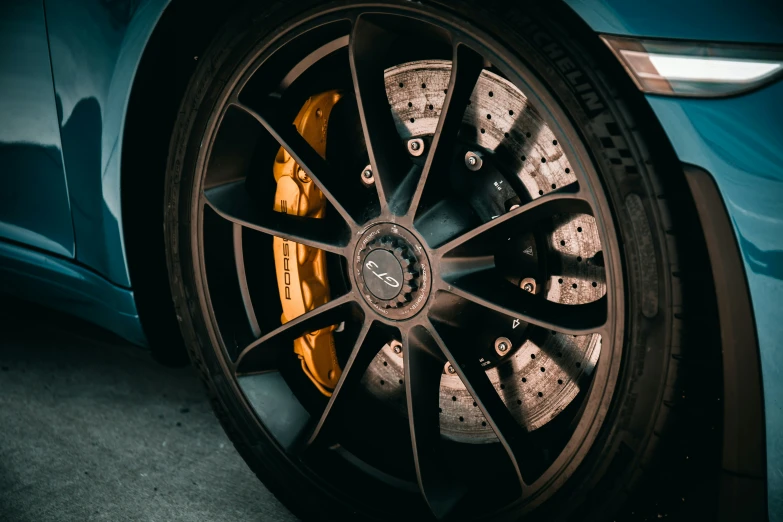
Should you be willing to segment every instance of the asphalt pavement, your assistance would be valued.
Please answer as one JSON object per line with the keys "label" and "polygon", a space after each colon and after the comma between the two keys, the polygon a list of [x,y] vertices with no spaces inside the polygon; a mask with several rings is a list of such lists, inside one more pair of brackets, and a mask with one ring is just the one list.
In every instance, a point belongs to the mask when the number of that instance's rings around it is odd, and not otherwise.
{"label": "asphalt pavement", "polygon": [[60,314],[0,297],[0,522],[109,521],[246,521],[287,522],[297,520],[269,493],[242,461],[216,420],[195,374],[190,368],[171,369],[156,363],[148,353],[84,322]]}

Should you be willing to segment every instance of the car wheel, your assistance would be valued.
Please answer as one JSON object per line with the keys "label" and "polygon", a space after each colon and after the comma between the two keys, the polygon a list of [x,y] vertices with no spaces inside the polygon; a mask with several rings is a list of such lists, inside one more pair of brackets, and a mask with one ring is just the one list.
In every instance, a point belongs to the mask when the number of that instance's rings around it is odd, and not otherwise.
{"label": "car wheel", "polygon": [[349,2],[277,2],[240,11],[201,58],[183,102],[171,144],[166,186],[165,228],[170,279],[183,335],[227,432],[251,468],[291,510],[304,519],[353,520],[490,520],[602,518],[619,507],[637,482],[666,460],[659,440],[674,429],[671,408],[681,384],[682,294],[676,273],[678,249],[658,173],[628,111],[590,57],[550,16],[516,8],[498,9],[476,3]]}

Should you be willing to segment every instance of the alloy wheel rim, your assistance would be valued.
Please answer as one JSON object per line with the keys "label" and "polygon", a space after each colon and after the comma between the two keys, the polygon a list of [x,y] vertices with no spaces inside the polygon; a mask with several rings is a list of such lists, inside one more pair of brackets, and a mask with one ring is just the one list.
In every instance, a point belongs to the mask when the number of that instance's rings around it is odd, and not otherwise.
{"label": "alloy wheel rim", "polygon": [[[208,133],[198,161],[202,171],[193,200],[197,241],[193,245],[194,262],[201,272],[202,310],[211,320],[210,333],[235,390],[258,417],[263,429],[269,431],[250,397],[237,383],[240,377],[270,371],[295,338],[314,329],[351,321],[351,347],[344,354],[343,375],[322,411],[282,448],[290,457],[307,465],[308,452],[320,451],[339,428],[331,424],[335,411],[351,409],[345,398],[360,385],[362,374],[378,351],[367,341],[394,330],[402,343],[407,410],[418,488],[435,518],[447,518],[466,505],[464,485],[452,481],[431,449],[441,445],[432,381],[449,363],[474,399],[507,456],[516,481],[501,508],[524,505],[533,507],[552,493],[567,471],[580,463],[574,458],[595,436],[601,424],[595,422],[598,410],[605,412],[612,394],[609,384],[616,376],[622,342],[617,326],[622,324],[623,292],[619,252],[608,207],[588,155],[572,127],[554,99],[517,58],[500,59],[507,50],[487,37],[471,36],[453,20],[447,21],[424,9],[375,7],[369,12],[357,8],[313,14],[261,45],[259,54],[248,57],[216,105],[207,127]],[[457,145],[460,120],[480,74],[489,64],[525,92],[567,144],[578,181],[526,202],[496,219],[461,231],[450,238],[435,240],[421,233],[420,211],[429,195],[428,183],[449,171]],[[515,420],[482,369],[460,343],[454,329],[448,326],[448,304],[457,298],[536,328],[571,336],[599,334],[604,343],[573,432],[560,455],[534,480],[526,479],[523,464],[530,434]],[[236,237],[237,229],[284,237],[343,258],[349,267],[349,289],[318,308],[265,333],[236,351],[229,348],[214,314],[209,282],[204,269],[204,211],[208,208],[230,224]],[[351,26],[348,35],[338,37],[328,30],[313,51],[315,62],[347,46],[353,84],[375,183],[377,203],[363,208],[348,205],[338,176],[286,122],[284,113],[271,103],[245,103],[242,94],[280,49],[330,24],[346,26]],[[547,215],[573,212],[588,212],[598,221],[606,262],[606,296],[574,312],[565,305],[538,300],[504,286],[488,275],[493,267],[487,261],[489,247]],[[408,166],[403,142],[392,136],[382,79],[384,69],[373,63],[380,35],[389,30],[383,19],[401,17],[445,30],[452,40],[452,71],[442,111],[423,166]],[[228,110],[238,110],[248,116],[295,158],[328,199],[332,216],[320,223],[265,211],[245,193],[245,179],[221,183],[209,182],[209,164],[216,137]],[[368,299],[363,271],[368,234],[383,228],[382,238],[403,243],[419,264],[416,279],[421,285],[422,265],[430,273],[424,292],[419,285],[415,311],[391,316],[379,311],[377,296]]]}

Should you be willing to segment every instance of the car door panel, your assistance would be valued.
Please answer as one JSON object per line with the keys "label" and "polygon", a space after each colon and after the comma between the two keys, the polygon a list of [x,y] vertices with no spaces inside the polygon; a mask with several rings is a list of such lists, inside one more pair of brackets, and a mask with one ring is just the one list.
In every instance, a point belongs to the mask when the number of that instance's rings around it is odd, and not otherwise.
{"label": "car door panel", "polygon": [[75,253],[72,219],[62,155],[58,121],[59,105],[54,94],[44,11],[42,2],[23,0],[8,0],[0,3],[0,68],[3,72],[0,78],[0,238],[72,258]]}

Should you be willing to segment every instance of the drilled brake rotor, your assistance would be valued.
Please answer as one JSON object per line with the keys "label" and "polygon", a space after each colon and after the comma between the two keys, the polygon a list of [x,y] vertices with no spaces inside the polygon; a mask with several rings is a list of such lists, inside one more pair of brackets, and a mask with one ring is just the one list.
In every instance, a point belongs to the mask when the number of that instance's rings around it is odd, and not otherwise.
{"label": "drilled brake rotor", "polygon": [[[484,181],[499,193],[489,192],[496,197],[514,196],[525,190],[532,200],[577,180],[556,137],[519,89],[493,72],[485,70],[481,74],[464,117],[460,136],[466,147],[491,157],[501,158],[506,180],[515,184],[515,191],[488,177]],[[541,330],[515,339],[511,348],[485,361],[487,373],[501,397],[518,420],[530,430],[543,426],[571,403],[594,368],[600,352],[601,341],[598,335],[572,336]],[[556,215],[528,239],[529,247],[548,260],[545,270],[519,276],[534,279],[536,293],[551,301],[566,304],[580,304],[595,301],[606,293],[601,247],[595,220],[592,216],[580,214]],[[434,134],[445,98],[451,72],[451,61],[413,61],[385,71],[386,90],[399,134],[406,140],[421,138],[424,143]],[[448,365],[440,381],[441,433],[452,439],[474,443],[491,442],[497,439],[459,377],[449,372]],[[390,404],[404,414],[406,406],[404,392],[404,361],[391,339],[373,360],[363,379],[364,386],[379,399]],[[487,221],[495,216],[481,208],[473,209]],[[512,317],[504,329],[514,333],[516,326]],[[478,184],[484,174],[480,169],[475,174]],[[485,353],[487,347],[477,346],[476,353]],[[506,335],[498,330],[497,337]]]}

